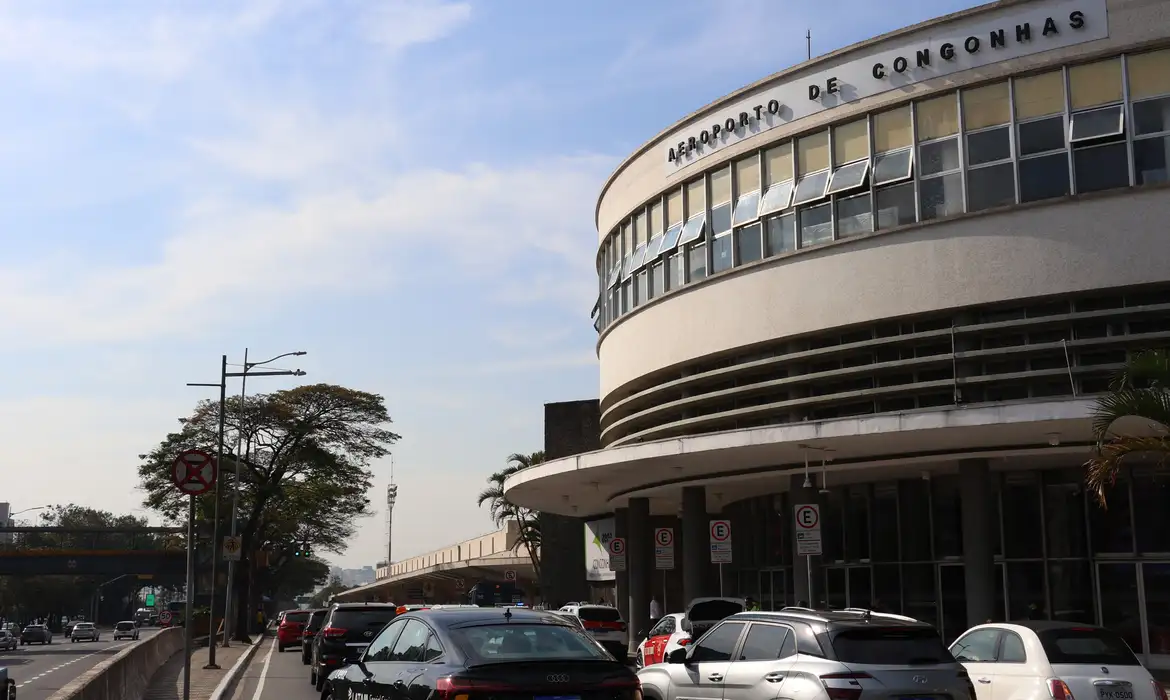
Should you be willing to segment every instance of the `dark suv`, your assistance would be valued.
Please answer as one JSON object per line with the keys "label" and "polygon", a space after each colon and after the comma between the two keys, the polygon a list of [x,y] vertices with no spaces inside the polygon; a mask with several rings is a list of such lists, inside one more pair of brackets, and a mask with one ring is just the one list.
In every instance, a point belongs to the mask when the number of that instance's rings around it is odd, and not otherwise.
{"label": "dark suv", "polygon": [[310,681],[320,692],[324,687],[325,682],[331,672],[351,663],[359,658],[377,633],[397,616],[397,605],[390,603],[339,603],[333,605],[326,614],[319,631],[313,638],[310,665]]}
{"label": "dark suv", "polygon": [[307,621],[304,626],[301,637],[302,659],[302,663],[306,665],[310,664],[312,651],[312,643],[316,634],[321,628],[323,622],[329,610],[325,608],[311,610]]}

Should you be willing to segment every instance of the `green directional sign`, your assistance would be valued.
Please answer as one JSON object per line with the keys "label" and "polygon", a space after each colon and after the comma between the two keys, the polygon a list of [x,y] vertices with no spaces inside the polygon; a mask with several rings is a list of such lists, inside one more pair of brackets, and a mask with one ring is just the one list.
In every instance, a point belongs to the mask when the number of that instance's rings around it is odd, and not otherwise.
{"label": "green directional sign", "polygon": [[155,594],[147,594],[145,600],[145,607],[151,607],[155,606],[156,602],[155,598]]}

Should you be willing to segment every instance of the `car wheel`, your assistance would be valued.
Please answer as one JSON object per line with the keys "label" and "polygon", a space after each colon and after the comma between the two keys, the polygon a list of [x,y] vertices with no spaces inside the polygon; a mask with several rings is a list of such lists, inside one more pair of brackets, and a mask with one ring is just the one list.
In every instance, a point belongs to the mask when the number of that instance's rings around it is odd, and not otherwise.
{"label": "car wheel", "polygon": [[310,659],[308,655],[304,653],[302,655],[302,664],[305,665],[309,665],[310,663]]}
{"label": "car wheel", "polygon": [[644,667],[644,662],[642,652],[643,651],[639,650],[636,655],[635,664],[636,669],[640,669]]}
{"label": "car wheel", "polygon": [[320,693],[324,688],[327,677],[317,673],[317,678],[315,688]]}
{"label": "car wheel", "polygon": [[315,686],[317,681],[317,673],[316,666],[312,664],[310,671],[310,677],[309,684]]}

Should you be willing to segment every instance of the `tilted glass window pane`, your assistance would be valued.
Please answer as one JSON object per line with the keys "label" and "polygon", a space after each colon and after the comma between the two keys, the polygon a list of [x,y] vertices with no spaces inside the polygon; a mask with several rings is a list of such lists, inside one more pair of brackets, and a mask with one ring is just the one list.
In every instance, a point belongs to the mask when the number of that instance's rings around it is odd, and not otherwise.
{"label": "tilted glass window pane", "polygon": [[1075,110],[1093,107],[1114,102],[1120,102],[1123,96],[1121,62],[1120,56],[1098,62],[1073,66],[1068,69],[1068,74],[1071,108]]}
{"label": "tilted glass window pane", "polygon": [[629,279],[634,271],[634,268],[632,264],[634,259],[634,253],[631,253],[624,258],[622,270],[622,280],[624,281]]}
{"label": "tilted glass window pane", "polygon": [[837,208],[837,220],[838,238],[872,232],[873,228],[870,195],[867,191],[866,193],[838,200],[836,204]]}
{"label": "tilted glass window pane", "polygon": [[874,193],[877,212],[876,224],[878,230],[904,225],[916,223],[916,213],[914,183],[910,182],[903,184],[878,190]]}
{"label": "tilted glass window pane", "polygon": [[718,273],[732,268],[732,255],[734,239],[733,235],[730,233],[712,239],[712,274]]}
{"label": "tilted glass window pane", "polygon": [[687,218],[692,217],[706,209],[706,203],[705,186],[703,178],[688,183],[686,187],[686,214]]}
{"label": "tilted glass window pane", "polygon": [[740,197],[736,204],[733,217],[733,223],[737,225],[748,222],[756,218],[757,219],[760,199],[760,193],[758,189]]}
{"label": "tilted glass window pane", "polygon": [[664,237],[661,233],[652,238],[647,245],[643,264],[647,264],[652,262],[661,254],[661,245]]}
{"label": "tilted glass window pane", "polygon": [[959,130],[958,113],[958,100],[954,93],[921,102],[916,103],[915,107],[916,111],[917,137],[920,142],[957,134]]}
{"label": "tilted glass window pane", "polygon": [[684,226],[678,243],[681,245],[688,243],[700,237],[704,234],[704,230],[706,221],[706,215],[704,211],[689,218]]}
{"label": "tilted glass window pane", "polygon": [[645,257],[646,245],[645,243],[641,243],[636,248],[629,262],[629,269],[632,271],[636,271],[642,266]]}
{"label": "tilted glass window pane", "polygon": [[743,265],[760,260],[763,255],[763,248],[761,226],[758,222],[751,225],[737,229],[735,233],[736,256],[738,265]]}
{"label": "tilted glass window pane", "polygon": [[721,204],[732,201],[730,168],[724,167],[721,169],[711,172],[709,176],[711,203],[712,208]]}
{"label": "tilted glass window pane", "polygon": [[831,241],[833,240],[832,213],[830,202],[817,206],[802,210],[799,214],[800,218],[800,244],[802,248]]}
{"label": "tilted glass window pane", "polygon": [[1138,99],[1159,95],[1170,94],[1170,48],[1162,50],[1127,56],[1127,64],[1130,99]]}
{"label": "tilted glass window pane", "polygon": [[794,184],[792,180],[789,180],[770,186],[761,202],[758,215],[762,216],[785,209],[789,207],[794,189]]}
{"label": "tilted glass window pane", "polygon": [[1064,119],[1062,115],[1051,118],[1020,124],[1018,144],[1019,156],[1025,156],[1065,148],[1066,144],[1065,138]]}
{"label": "tilted glass window pane", "polygon": [[1009,162],[991,166],[969,170],[967,177],[969,211],[977,211],[1015,203],[1015,165]]}
{"label": "tilted glass window pane", "polygon": [[797,184],[792,203],[793,206],[815,201],[824,197],[826,193],[830,175],[828,169],[820,172],[810,174],[800,179]]}
{"label": "tilted glass window pane", "polygon": [[828,194],[840,194],[860,187],[865,184],[869,166],[869,160],[863,160],[840,167],[833,171],[827,191]]}
{"label": "tilted glass window pane", "polygon": [[1068,195],[1071,190],[1069,175],[1067,153],[1061,152],[1036,158],[1021,160],[1019,164],[1020,202],[1023,203]]}
{"label": "tilted glass window pane", "polygon": [[968,90],[964,90],[961,96],[965,129],[969,131],[1009,123],[1011,119],[1011,115],[1008,84],[1006,81]]}
{"label": "tilted glass window pane", "polygon": [[793,167],[792,144],[789,142],[765,151],[764,156],[766,182],[768,186],[794,178]]}
{"label": "tilted glass window pane", "polygon": [[1134,133],[1138,136],[1166,132],[1170,131],[1170,97],[1135,103],[1133,107]]}
{"label": "tilted glass window pane", "polygon": [[1070,142],[1080,142],[1100,138],[1119,135],[1123,133],[1123,110],[1121,104],[1090,111],[1071,114]]}
{"label": "tilted glass window pane", "polygon": [[767,219],[767,255],[771,256],[796,250],[795,215],[791,213]]}
{"label": "tilted glass window pane", "polygon": [[687,254],[689,281],[694,282],[704,279],[707,275],[706,260],[706,248],[705,244],[700,243],[688,247]]}
{"label": "tilted glass window pane", "polygon": [[677,245],[684,226],[682,223],[676,223],[670,227],[664,236],[659,250],[659,254],[672,251]]}
{"label": "tilted glass window pane", "polygon": [[1128,187],[1129,183],[1129,170],[1127,150],[1125,142],[1120,142],[1074,150],[1074,165],[1077,193],[1083,193]]}
{"label": "tilted glass window pane", "polygon": [[960,165],[959,151],[957,138],[923,145],[919,147],[919,177],[923,177],[959,169]]}
{"label": "tilted glass window pane", "polygon": [[960,173],[953,173],[948,175],[919,181],[921,214],[924,221],[962,213],[963,206],[962,180]]}
{"label": "tilted glass window pane", "polygon": [[908,147],[913,145],[913,134],[910,105],[873,115],[873,136],[875,153],[880,153]]}
{"label": "tilted glass window pane", "polygon": [[883,154],[875,157],[873,179],[875,185],[886,184],[909,178],[912,174],[913,148],[908,148],[903,150]]}
{"label": "tilted glass window pane", "polygon": [[1010,127],[1006,126],[998,128],[967,135],[967,161],[969,166],[973,166],[1011,158]]}
{"label": "tilted glass window pane", "polygon": [[621,277],[622,261],[619,259],[614,265],[610,273],[610,274],[607,286],[611,288],[615,286]]}
{"label": "tilted glass window pane", "polygon": [[798,172],[802,177],[814,172],[826,169],[830,166],[828,135],[827,130],[800,138],[797,142],[797,158]]}
{"label": "tilted glass window pane", "polygon": [[730,230],[732,225],[732,212],[730,203],[726,203],[715,207],[710,211],[711,221],[711,230],[713,235],[718,235]]}
{"label": "tilted glass window pane", "polygon": [[682,190],[677,187],[667,195],[666,201],[667,227],[683,222],[683,199]]}
{"label": "tilted glass window pane", "polygon": [[1140,140],[1134,142],[1134,160],[1137,184],[1142,185],[1170,182],[1170,137],[1160,137]]}
{"label": "tilted glass window pane", "polygon": [[1042,74],[1015,79],[1013,99],[1017,119],[1021,120],[1061,113],[1064,111],[1064,80],[1062,71],[1058,70]]}
{"label": "tilted glass window pane", "polygon": [[858,160],[867,158],[869,154],[868,120],[863,118],[859,120],[835,127],[833,131],[833,164],[838,166]]}

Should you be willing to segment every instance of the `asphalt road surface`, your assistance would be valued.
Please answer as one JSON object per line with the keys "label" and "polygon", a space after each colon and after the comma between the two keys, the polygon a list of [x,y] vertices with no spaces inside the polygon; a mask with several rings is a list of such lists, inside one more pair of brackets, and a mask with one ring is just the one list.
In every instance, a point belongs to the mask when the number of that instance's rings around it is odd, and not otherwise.
{"label": "asphalt road surface", "polygon": [[309,682],[309,667],[302,664],[300,649],[294,647],[282,652],[276,651],[276,640],[273,638],[265,643],[255,654],[244,671],[236,685],[232,700],[319,700],[320,696]]}
{"label": "asphalt road surface", "polygon": [[[71,642],[61,635],[54,635],[52,644],[19,646],[14,651],[0,651],[0,667],[7,667],[10,677],[17,682],[19,700],[43,700],[79,676],[135,641],[122,639],[114,643],[111,630],[102,629],[99,642]],[[156,633],[158,629],[141,629],[140,642]]]}

